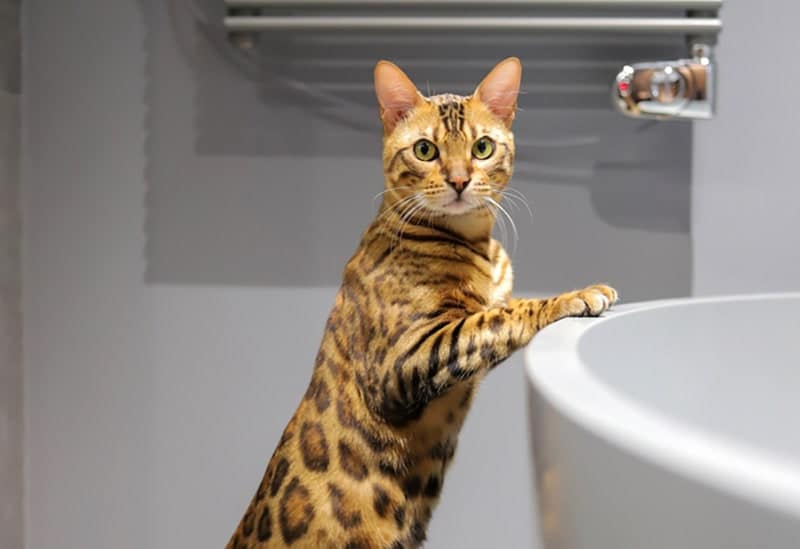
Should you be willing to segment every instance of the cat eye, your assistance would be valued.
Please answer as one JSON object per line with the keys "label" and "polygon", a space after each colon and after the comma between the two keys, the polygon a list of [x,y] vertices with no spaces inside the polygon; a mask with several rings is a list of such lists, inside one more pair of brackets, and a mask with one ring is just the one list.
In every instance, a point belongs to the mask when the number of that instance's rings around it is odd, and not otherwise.
{"label": "cat eye", "polygon": [[415,143],[413,148],[416,158],[423,161],[431,161],[438,157],[438,148],[430,141],[426,139],[421,139]]}
{"label": "cat eye", "polygon": [[477,159],[484,160],[490,157],[493,153],[495,149],[495,143],[491,138],[484,136],[475,141],[472,147],[472,155]]}

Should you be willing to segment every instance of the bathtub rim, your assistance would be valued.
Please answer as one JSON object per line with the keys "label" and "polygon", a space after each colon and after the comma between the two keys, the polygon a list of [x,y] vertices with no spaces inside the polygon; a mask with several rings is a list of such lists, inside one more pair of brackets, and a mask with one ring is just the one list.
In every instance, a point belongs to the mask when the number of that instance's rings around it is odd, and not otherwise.
{"label": "bathtub rim", "polygon": [[599,318],[569,318],[550,325],[537,334],[525,351],[526,374],[536,393],[564,418],[573,424],[619,449],[652,465],[739,498],[800,518],[800,465],[717,434],[705,431],[638,402],[597,377],[580,357],[579,344],[582,336],[598,326],[620,317],[658,309],[710,303],[762,300],[800,299],[800,292],[783,292],[670,299],[632,303],[613,309]]}

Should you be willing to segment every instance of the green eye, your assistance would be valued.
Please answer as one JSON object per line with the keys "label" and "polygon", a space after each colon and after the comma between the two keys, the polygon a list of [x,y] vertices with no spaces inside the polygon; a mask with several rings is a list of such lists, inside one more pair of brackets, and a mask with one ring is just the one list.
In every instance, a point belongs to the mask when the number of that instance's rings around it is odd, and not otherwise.
{"label": "green eye", "polygon": [[432,142],[426,139],[421,139],[415,143],[413,148],[416,158],[423,161],[431,161],[438,157],[438,149]]}
{"label": "green eye", "polygon": [[483,160],[489,158],[493,153],[495,149],[495,144],[493,140],[488,137],[484,136],[475,141],[472,147],[472,154],[476,159]]}

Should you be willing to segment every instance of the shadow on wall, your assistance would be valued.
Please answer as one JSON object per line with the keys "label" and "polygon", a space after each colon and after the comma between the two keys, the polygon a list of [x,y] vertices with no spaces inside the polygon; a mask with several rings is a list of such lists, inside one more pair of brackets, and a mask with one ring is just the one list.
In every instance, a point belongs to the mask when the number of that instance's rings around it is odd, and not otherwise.
{"label": "shadow on wall", "polygon": [[21,66],[19,20],[21,0],[0,0],[0,91],[18,95],[20,91],[20,74]]}
{"label": "shadow on wall", "polygon": [[147,9],[149,32],[149,128],[148,281],[154,283],[284,286],[336,286],[343,266],[378,205],[372,198],[381,190],[380,131],[371,80],[372,68],[378,58],[393,59],[406,69],[424,93],[446,91],[468,94],[494,62],[510,54],[522,57],[525,70],[519,113],[515,127],[518,149],[514,184],[533,204],[533,221],[525,210],[514,213],[520,233],[515,259],[518,290],[549,292],[602,279],[614,282],[629,299],[686,295],[690,292],[691,254],[689,237],[691,126],[685,123],[654,123],[625,119],[611,110],[607,86],[622,64],[640,59],[674,58],[686,54],[682,38],[542,36],[497,35],[493,36],[328,34],[261,35],[256,50],[247,54],[228,47],[220,28],[209,23],[221,15],[210,9],[194,19],[186,12],[171,18],[167,8],[150,1]]}
{"label": "shadow on wall", "polygon": [[20,0],[0,0],[0,381],[0,471],[0,547],[22,547],[23,539],[23,400],[21,289],[21,221],[19,203],[20,125]]}

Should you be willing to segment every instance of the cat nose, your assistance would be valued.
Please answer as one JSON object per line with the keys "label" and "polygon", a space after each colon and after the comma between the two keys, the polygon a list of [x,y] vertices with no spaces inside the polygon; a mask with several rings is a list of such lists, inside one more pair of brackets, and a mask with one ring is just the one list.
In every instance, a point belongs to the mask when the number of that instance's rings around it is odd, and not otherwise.
{"label": "cat nose", "polygon": [[447,184],[451,186],[459,195],[463,192],[470,183],[470,179],[468,175],[457,175],[455,176],[451,175],[447,180]]}

